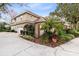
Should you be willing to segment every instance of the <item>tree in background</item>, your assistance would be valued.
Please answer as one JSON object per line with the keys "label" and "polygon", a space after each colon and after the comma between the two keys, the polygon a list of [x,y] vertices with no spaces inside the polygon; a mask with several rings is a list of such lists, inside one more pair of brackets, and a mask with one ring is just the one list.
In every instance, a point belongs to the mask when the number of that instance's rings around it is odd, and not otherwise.
{"label": "tree in background", "polygon": [[15,17],[17,12],[16,12],[10,7],[13,7],[17,5],[18,6],[23,7],[24,6],[29,7],[27,2],[25,5],[24,3],[18,4],[20,3],[0,3],[0,16],[3,12],[3,14],[8,13],[6,14],[10,15],[11,18]]}
{"label": "tree in background", "polygon": [[0,22],[0,32],[1,32],[6,30],[5,25],[6,25],[8,24],[4,22]]}
{"label": "tree in background", "polygon": [[54,11],[56,12],[52,12],[49,14],[53,15],[56,14],[57,16],[64,17],[67,21],[72,23],[73,24],[75,29],[76,29],[76,25],[79,20],[79,4],[75,3],[74,4],[72,3],[60,3],[62,4],[58,4],[58,6],[56,10]]}

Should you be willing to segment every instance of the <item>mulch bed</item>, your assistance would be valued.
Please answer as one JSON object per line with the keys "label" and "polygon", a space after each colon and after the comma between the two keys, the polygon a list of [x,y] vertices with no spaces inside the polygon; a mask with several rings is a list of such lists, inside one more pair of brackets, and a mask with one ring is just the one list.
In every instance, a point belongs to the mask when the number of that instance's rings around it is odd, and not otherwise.
{"label": "mulch bed", "polygon": [[54,42],[50,40],[45,42],[43,40],[42,42],[40,38],[35,38],[31,40],[28,38],[26,38],[22,36],[19,36],[22,38],[35,43],[47,46],[52,47],[56,47],[62,44],[67,43],[62,39],[63,40],[57,39],[57,42]]}

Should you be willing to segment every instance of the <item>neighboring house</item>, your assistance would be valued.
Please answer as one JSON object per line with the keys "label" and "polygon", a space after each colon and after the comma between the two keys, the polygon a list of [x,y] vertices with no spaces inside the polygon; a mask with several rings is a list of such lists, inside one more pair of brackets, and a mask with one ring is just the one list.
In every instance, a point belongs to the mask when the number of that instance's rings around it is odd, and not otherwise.
{"label": "neighboring house", "polygon": [[28,11],[24,12],[18,15],[11,20],[11,30],[14,30],[18,32],[19,34],[21,30],[25,30],[23,28],[28,24],[34,24],[35,26],[35,34],[37,38],[40,34],[40,23],[44,21],[45,21],[44,18],[36,14],[31,12],[32,11]]}

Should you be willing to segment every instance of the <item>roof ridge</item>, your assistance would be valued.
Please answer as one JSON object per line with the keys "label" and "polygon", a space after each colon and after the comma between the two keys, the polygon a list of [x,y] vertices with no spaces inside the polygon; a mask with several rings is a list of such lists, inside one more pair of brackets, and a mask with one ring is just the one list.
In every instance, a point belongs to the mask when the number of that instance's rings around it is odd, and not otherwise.
{"label": "roof ridge", "polygon": [[29,13],[29,14],[39,17],[43,17],[38,15],[37,14],[32,12],[28,10],[24,11],[23,11],[15,16],[16,17],[11,18],[13,19],[25,13]]}

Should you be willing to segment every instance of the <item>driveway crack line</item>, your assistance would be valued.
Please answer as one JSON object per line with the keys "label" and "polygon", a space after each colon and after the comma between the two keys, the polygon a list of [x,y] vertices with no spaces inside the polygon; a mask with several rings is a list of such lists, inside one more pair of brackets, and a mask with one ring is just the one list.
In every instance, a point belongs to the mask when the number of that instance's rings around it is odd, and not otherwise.
{"label": "driveway crack line", "polygon": [[30,46],[28,47],[23,49],[13,55],[14,56],[15,56],[19,54],[27,49],[28,49],[34,46]]}

